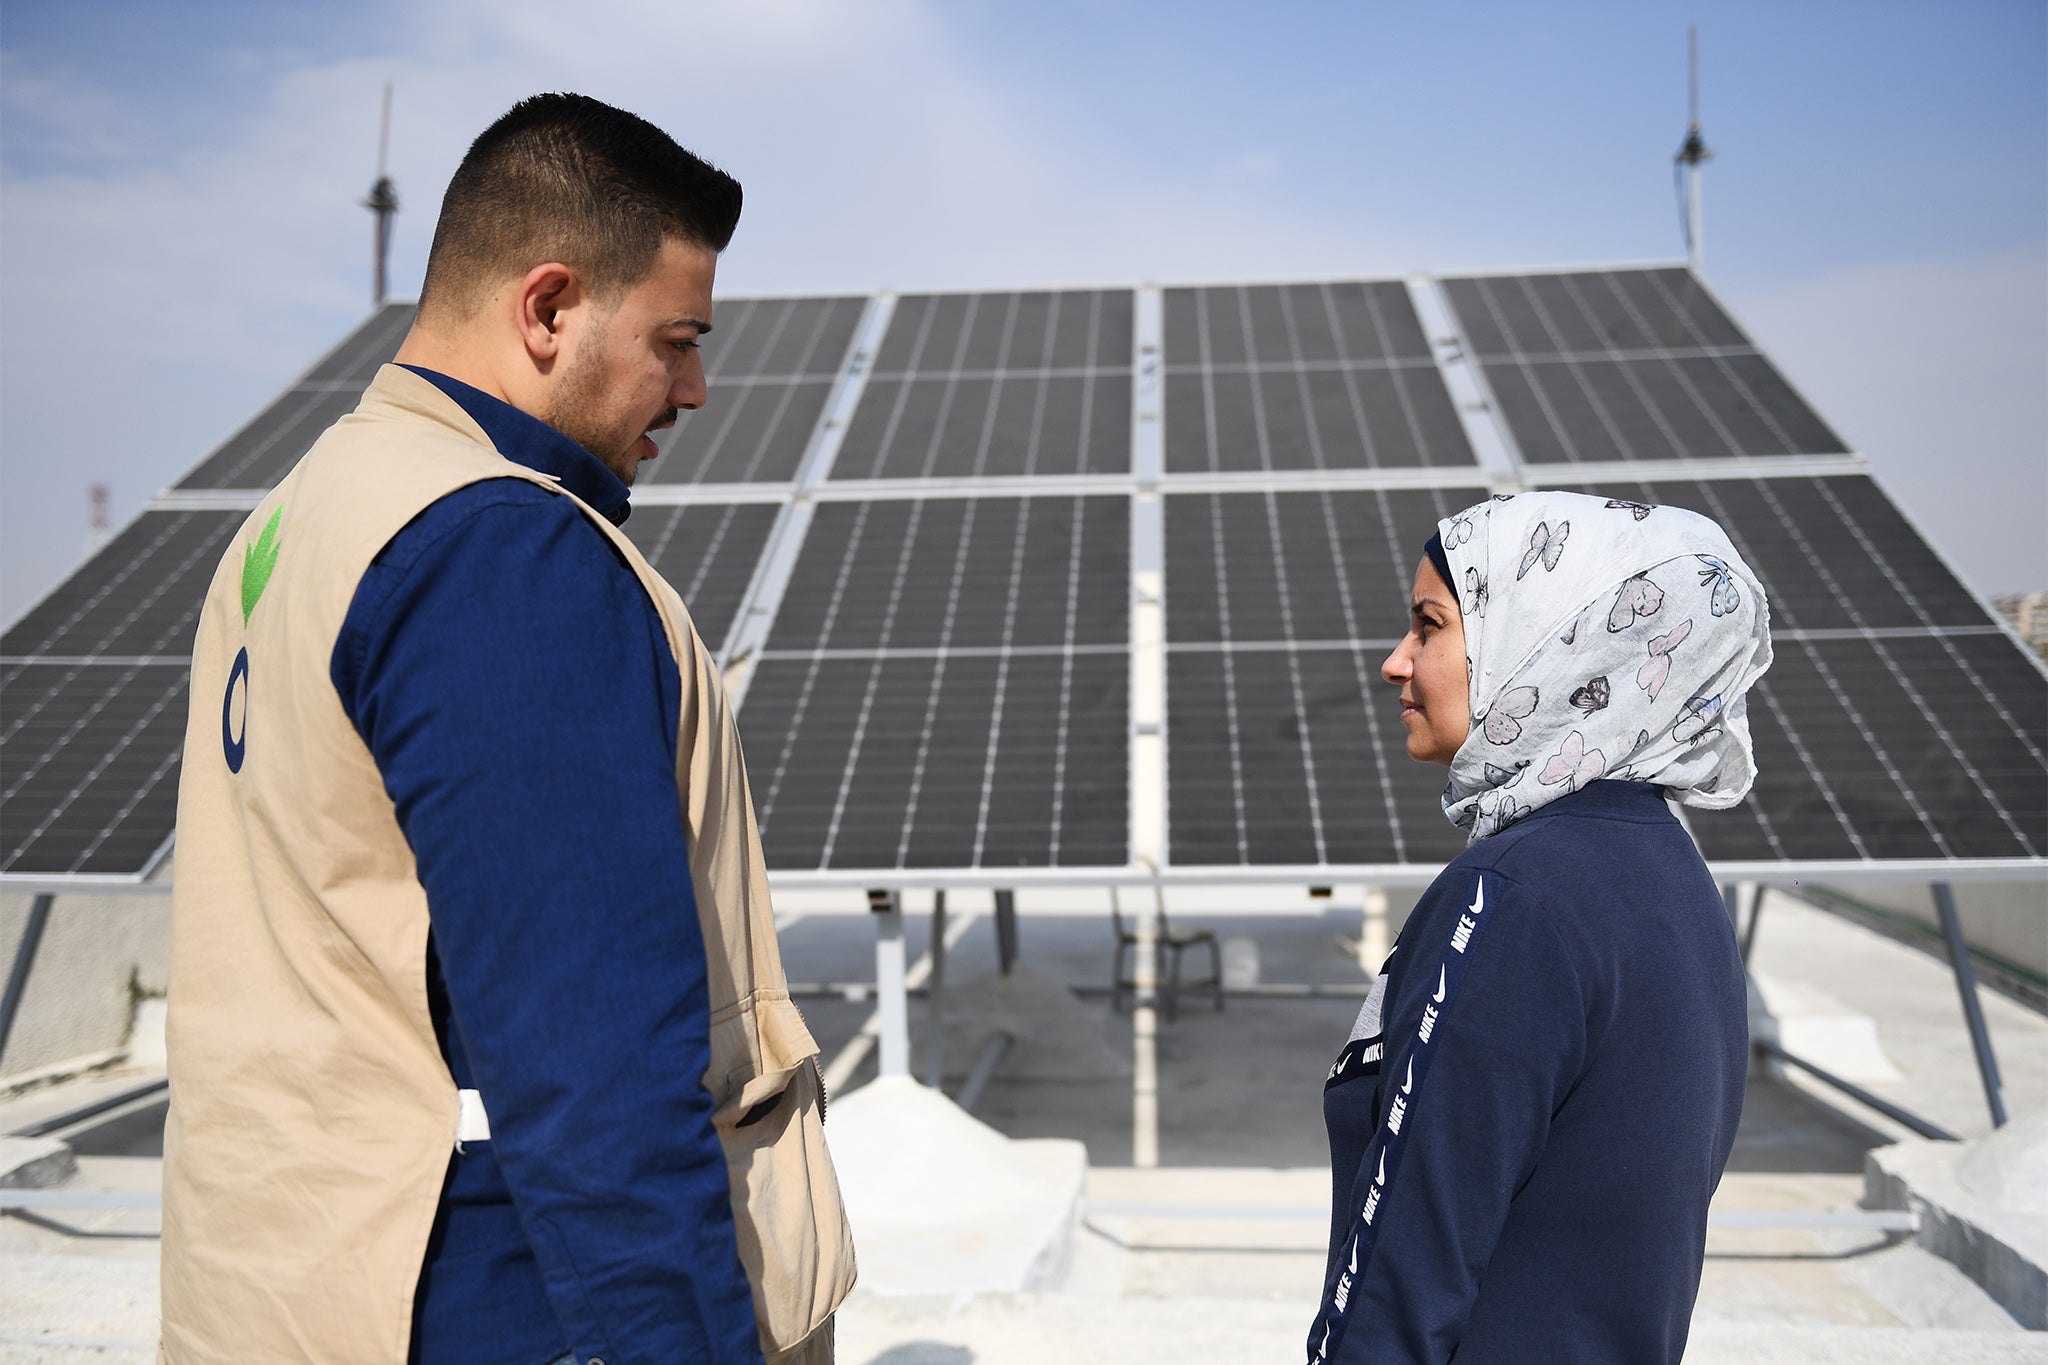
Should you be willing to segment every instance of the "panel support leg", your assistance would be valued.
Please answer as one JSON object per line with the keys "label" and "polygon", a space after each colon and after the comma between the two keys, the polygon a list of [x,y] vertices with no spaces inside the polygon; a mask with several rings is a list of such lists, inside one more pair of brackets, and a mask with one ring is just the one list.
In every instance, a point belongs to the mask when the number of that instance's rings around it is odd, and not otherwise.
{"label": "panel support leg", "polygon": [[997,943],[1000,973],[1006,976],[1010,974],[1018,954],[1017,927],[1014,889],[999,889],[994,892]]}
{"label": "panel support leg", "polygon": [[[1739,958],[1746,969],[1750,961],[1761,915],[1765,891],[1761,883],[1724,883],[1721,890],[1733,927],[1739,936]],[[1741,909],[1746,901],[1749,915],[1745,924]]]}
{"label": "panel support leg", "polygon": [[1368,979],[1375,977],[1389,954],[1389,912],[1387,892],[1383,886],[1369,885],[1363,889],[1363,917],[1357,953],[1359,965]]}
{"label": "panel support leg", "polygon": [[53,905],[53,894],[38,894],[33,900],[20,942],[17,948],[5,988],[4,995],[0,995],[0,1061],[4,1061],[7,1046]]}
{"label": "panel support leg", "polygon": [[944,1056],[943,1004],[946,943],[946,891],[941,888],[935,890],[931,917],[929,954],[931,968],[928,985],[928,1006],[925,1083],[934,1090],[942,1089]]}
{"label": "panel support leg", "polygon": [[879,1018],[879,1076],[909,1076],[909,1051],[905,952],[900,894],[895,891],[869,891],[870,908],[876,916],[877,1007]]}
{"label": "panel support leg", "polygon": [[1160,912],[1163,907],[1163,890],[1155,884],[1155,907],[1137,914],[1133,1003],[1133,1167],[1156,1168],[1159,1161],[1157,1046],[1159,958],[1158,951]]}
{"label": "panel support leg", "polygon": [[1966,1023],[1968,1027],[1994,1127],[2002,1127],[2008,1120],[2001,1093],[2001,1081],[1987,1027],[1983,1015],[1973,968],[1962,933],[1951,888],[1946,882],[1937,882],[1931,887],[1941,921]]}

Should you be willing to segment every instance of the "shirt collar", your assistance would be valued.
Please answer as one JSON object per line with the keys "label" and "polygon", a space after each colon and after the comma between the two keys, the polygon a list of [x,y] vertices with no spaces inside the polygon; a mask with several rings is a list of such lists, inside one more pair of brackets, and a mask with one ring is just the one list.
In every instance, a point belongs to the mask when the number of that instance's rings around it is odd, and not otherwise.
{"label": "shirt collar", "polygon": [[470,385],[419,365],[403,367],[436,385],[475,421],[502,456],[557,479],[563,487],[618,526],[630,515],[630,488],[594,455],[548,423]]}

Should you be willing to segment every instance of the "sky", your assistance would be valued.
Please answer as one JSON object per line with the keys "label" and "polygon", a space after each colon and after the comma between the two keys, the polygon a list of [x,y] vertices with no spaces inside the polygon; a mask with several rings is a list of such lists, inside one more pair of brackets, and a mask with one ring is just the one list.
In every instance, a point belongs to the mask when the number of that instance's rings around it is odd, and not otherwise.
{"label": "sky", "polygon": [[576,89],[644,114],[745,182],[746,215],[718,273],[721,294],[1339,278],[1677,260],[1684,255],[1671,163],[1685,130],[1686,25],[1702,29],[1706,281],[1973,586],[1988,595],[2048,587],[2048,7],[2035,0],[1702,3],[1308,0],[1272,5],[993,0],[585,0],[572,8],[543,0],[3,0],[0,25],[0,620],[14,620],[81,560],[90,484],[108,483],[117,527],[218,445],[368,314],[372,217],[358,205],[375,175],[381,89],[395,86],[390,168],[402,201],[392,253],[392,294],[416,293],[441,191],[470,138],[522,95]]}

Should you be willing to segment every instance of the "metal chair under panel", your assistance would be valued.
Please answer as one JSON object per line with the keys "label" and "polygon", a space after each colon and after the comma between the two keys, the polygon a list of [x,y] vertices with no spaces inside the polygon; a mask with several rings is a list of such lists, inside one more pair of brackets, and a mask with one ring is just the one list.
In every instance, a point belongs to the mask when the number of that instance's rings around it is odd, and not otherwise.
{"label": "metal chair under panel", "polygon": [[[1166,968],[1159,989],[1168,1021],[1177,1018],[1178,997],[1183,988],[1212,990],[1215,1009],[1220,1012],[1225,1007],[1219,943],[1213,930],[1205,927],[1177,934],[1171,929],[1164,903],[1163,888],[1155,887],[1158,933],[1156,941]],[[1112,922],[1117,941],[1113,962],[1112,1009],[1120,1012],[1126,993],[1135,998],[1138,981],[1126,972],[1131,949],[1139,944],[1139,934],[1123,920],[1118,889],[1111,887]],[[1206,948],[1212,961],[1209,975],[1187,983],[1182,980],[1182,956],[1189,948]]]}

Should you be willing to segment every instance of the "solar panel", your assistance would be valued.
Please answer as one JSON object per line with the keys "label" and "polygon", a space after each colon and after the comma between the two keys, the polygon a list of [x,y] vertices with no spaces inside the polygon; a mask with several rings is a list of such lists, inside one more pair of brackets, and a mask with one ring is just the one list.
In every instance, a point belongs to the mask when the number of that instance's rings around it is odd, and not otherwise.
{"label": "solar panel", "polygon": [[776,869],[1121,865],[1128,861],[1128,693],[1129,499],[1115,495],[829,501],[819,504],[740,713],[766,856]]}
{"label": "solar panel", "polygon": [[1403,746],[1396,693],[1379,679],[1379,663],[1406,630],[1406,590],[1437,520],[1488,495],[1483,485],[1427,489],[1168,494],[1165,499],[1169,852],[1175,865],[1400,863],[1449,858],[1464,838],[1436,813],[1442,774],[1409,761]]}
{"label": "solar panel", "polygon": [[385,305],[302,378],[177,485],[180,490],[267,490],[280,482],[325,429],[354,407],[379,366],[392,360],[416,312],[413,303]]}
{"label": "solar panel", "polygon": [[835,480],[1108,474],[1129,471],[1133,298],[1128,290],[913,296],[900,298],[830,475]]}
{"label": "solar panel", "polygon": [[650,563],[682,596],[700,638],[715,655],[723,649],[781,508],[780,502],[635,506],[623,529]]}
{"label": "solar panel", "polygon": [[1842,441],[1804,402],[1687,270],[1675,268],[1453,278],[1441,282],[1470,355],[1477,361],[1523,462],[1544,464],[1846,453]]}
{"label": "solar panel", "polygon": [[1583,490],[1599,495],[1686,507],[1717,519],[1770,592],[1776,661],[1750,700],[1761,777],[1752,798],[1734,811],[1688,815],[1709,858],[2038,858],[2048,851],[2048,676],[2029,662],[1867,476],[1608,483]]}
{"label": "solar panel", "polygon": [[[2038,868],[2048,850],[2048,673],[2005,632],[1688,270],[1672,268],[1361,282],[720,301],[706,360],[711,404],[684,420],[646,476],[626,531],[682,594],[708,647],[741,660],[736,697],[770,867],[864,881],[905,868],[973,872],[1129,868],[1162,800],[1165,865],[1187,870],[1433,868],[1463,846],[1438,809],[1441,770],[1411,762],[1380,662],[1405,628],[1403,592],[1435,520],[1493,491],[1550,482],[1579,465],[1586,492],[1696,508],[1720,520],[1771,589],[1780,662],[1752,696],[1762,775],[1749,802],[1687,817],[1710,859],[1788,865],[1998,859]],[[0,639],[0,875],[142,874],[169,842],[190,638],[205,585],[236,526],[399,345],[412,309],[383,308]],[[1130,622],[1148,617],[1151,565],[1163,584],[1163,641],[1133,644]],[[1505,447],[1480,465],[1466,432],[1490,408]],[[1135,409],[1156,339],[1159,381]],[[1163,761],[1146,740],[1163,701]]]}
{"label": "solar panel", "polygon": [[1395,282],[1170,289],[1163,296],[1167,473],[1473,466],[1474,457],[1405,287]]}
{"label": "solar panel", "polygon": [[183,659],[167,662],[10,664],[0,678],[0,737],[7,759],[0,781],[0,873],[51,876],[136,873],[146,871],[168,840],[174,824],[178,768],[185,729],[189,663]]}
{"label": "solar panel", "polygon": [[227,544],[247,513],[233,510],[158,510],[146,512],[0,637],[0,675],[10,674],[26,662],[56,657],[92,660],[110,656],[188,658],[202,598]]}
{"label": "solar panel", "polygon": [[652,485],[777,482],[794,480],[836,380],[846,366],[848,351],[867,301],[862,296],[719,301],[703,352],[710,398],[705,409],[681,415],[675,427],[657,442],[661,457],[646,469],[645,482]]}

